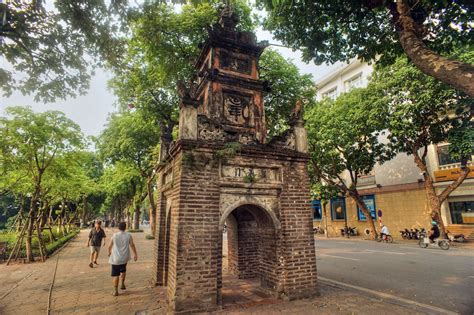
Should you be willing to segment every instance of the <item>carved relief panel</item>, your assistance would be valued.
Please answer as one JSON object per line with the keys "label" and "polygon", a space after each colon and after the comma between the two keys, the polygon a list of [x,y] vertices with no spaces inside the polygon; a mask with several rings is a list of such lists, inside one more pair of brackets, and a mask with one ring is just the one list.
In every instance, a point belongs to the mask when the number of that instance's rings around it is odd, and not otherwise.
{"label": "carved relief panel", "polygon": [[252,62],[250,58],[245,56],[238,56],[221,50],[220,55],[220,67],[225,70],[229,70],[231,71],[238,72],[250,75],[252,71]]}
{"label": "carved relief panel", "polygon": [[249,96],[245,96],[233,93],[225,92],[223,94],[223,110],[224,116],[226,120],[234,124],[245,125],[251,125],[251,99]]}
{"label": "carved relief panel", "polygon": [[235,181],[243,181],[263,183],[280,183],[282,178],[280,168],[276,167],[260,167],[237,165],[222,165],[221,172],[221,178],[223,179]]}

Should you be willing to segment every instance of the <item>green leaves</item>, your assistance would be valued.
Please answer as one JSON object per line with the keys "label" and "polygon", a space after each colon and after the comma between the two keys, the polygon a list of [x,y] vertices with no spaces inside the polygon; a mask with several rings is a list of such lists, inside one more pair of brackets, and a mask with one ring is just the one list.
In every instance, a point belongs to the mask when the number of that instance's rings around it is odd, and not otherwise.
{"label": "green leaves", "polygon": [[344,172],[348,171],[347,185],[356,185],[358,176],[368,174],[377,162],[383,162],[391,156],[379,137],[385,125],[386,117],[384,109],[374,104],[376,95],[369,90],[361,89],[355,89],[340,96],[334,101],[327,99],[314,105],[307,110],[305,117],[307,121],[306,126],[308,130],[308,135],[311,157],[310,169],[315,178],[315,182],[324,179],[328,182],[341,183]]}
{"label": "green leaves", "polygon": [[287,60],[277,52],[267,48],[263,53],[259,63],[260,79],[268,81],[271,91],[264,94],[264,102],[266,119],[269,137],[274,136],[282,133],[289,128],[288,120],[297,101],[300,101],[306,104],[314,102],[316,90],[311,75],[304,75],[300,74],[298,68],[289,60]]}
{"label": "green leaves", "polygon": [[[395,151],[410,154],[431,144],[437,144],[452,140],[453,156],[470,155],[472,143],[472,132],[468,131],[472,129],[470,111],[474,104],[473,99],[422,73],[405,58],[399,57],[393,65],[376,68],[371,83],[367,87],[377,95],[375,102],[377,106],[386,108],[389,117],[388,124],[390,145]],[[461,54],[461,58],[471,59],[472,53],[468,52],[467,54]]]}

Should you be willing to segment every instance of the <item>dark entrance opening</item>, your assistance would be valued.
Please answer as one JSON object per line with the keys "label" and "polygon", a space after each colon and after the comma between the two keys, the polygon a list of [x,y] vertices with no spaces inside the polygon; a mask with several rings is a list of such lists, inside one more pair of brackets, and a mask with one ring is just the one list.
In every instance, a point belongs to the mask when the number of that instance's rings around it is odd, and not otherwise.
{"label": "dark entrance opening", "polygon": [[226,307],[237,304],[241,306],[248,304],[277,302],[274,295],[277,291],[277,244],[278,240],[275,225],[268,212],[255,205],[243,205],[233,210],[226,218],[226,224],[223,234],[221,267],[217,269],[220,274],[218,278],[218,287],[221,293],[221,303]]}

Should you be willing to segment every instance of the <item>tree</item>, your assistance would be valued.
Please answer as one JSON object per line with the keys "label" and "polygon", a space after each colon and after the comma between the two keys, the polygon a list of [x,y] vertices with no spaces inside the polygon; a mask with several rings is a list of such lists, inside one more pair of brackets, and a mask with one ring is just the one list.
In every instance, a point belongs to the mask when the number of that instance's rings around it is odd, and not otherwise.
{"label": "tree", "polygon": [[313,183],[322,180],[329,185],[336,187],[344,195],[353,199],[364,214],[368,220],[372,239],[377,235],[373,219],[368,208],[359,194],[357,186],[359,176],[369,174],[378,162],[382,163],[390,157],[389,152],[379,138],[384,127],[385,115],[382,107],[374,105],[376,94],[364,89],[355,89],[340,96],[334,101],[326,99],[308,108],[306,115],[310,155],[309,171]]}
{"label": "tree", "polygon": [[118,160],[116,163],[109,165],[105,168],[103,176],[101,178],[101,184],[102,188],[106,194],[106,198],[103,207],[104,207],[103,211],[110,211],[114,212],[115,216],[118,220],[122,220],[125,213],[129,219],[129,214],[134,211],[128,211],[131,209],[136,209],[137,205],[139,207],[143,200],[137,199],[137,192],[143,190],[143,179],[137,169],[137,168],[130,164]]}
{"label": "tree", "polygon": [[[102,157],[108,162],[112,164],[119,161],[126,163],[137,170],[146,185],[146,195],[148,195],[151,208],[151,222],[152,234],[154,235],[156,227],[154,218],[156,215],[156,205],[154,200],[153,183],[157,158],[155,153],[160,139],[160,129],[156,123],[151,119],[143,115],[138,111],[112,115],[105,129],[99,139],[98,148]],[[138,230],[138,217],[136,217],[135,225]],[[143,191],[137,191],[138,194],[142,195]],[[140,211],[138,206],[137,211]]]}
{"label": "tree", "polygon": [[309,102],[313,102],[315,98],[316,90],[315,86],[312,80],[312,76],[308,74],[301,75],[298,69],[291,61],[286,59],[276,51],[268,48],[263,52],[259,62],[259,70],[260,78],[267,81],[271,91],[264,93],[264,100],[266,120],[268,128],[268,135],[271,137],[282,133],[289,128],[288,120],[297,101]]}
{"label": "tree", "polygon": [[7,189],[13,191],[18,190],[24,194],[29,194],[30,200],[27,227],[26,252],[28,261],[33,261],[31,242],[36,223],[36,217],[38,213],[39,203],[43,188],[43,180],[57,156],[77,149],[82,146],[82,136],[79,126],[65,116],[62,112],[54,111],[47,111],[43,113],[35,113],[28,107],[8,107],[6,111],[7,117],[0,117],[0,123],[2,155],[2,170],[0,182],[6,184]]}
{"label": "tree", "polygon": [[98,0],[85,0],[77,1],[67,0],[65,1],[54,1],[54,9],[44,1],[8,1],[0,3],[0,54],[7,62],[0,70],[0,86],[6,95],[10,95],[13,90],[18,90],[25,94],[35,93],[35,100],[49,102],[87,92],[92,69],[88,65],[112,64],[117,63],[122,53],[122,47],[120,35],[128,15],[127,1],[123,0],[112,1],[107,5],[108,1]]}
{"label": "tree", "polygon": [[[389,118],[388,123],[390,146],[396,152],[402,152],[413,156],[415,163],[423,174],[425,189],[432,219],[440,223],[441,231],[445,233],[444,225],[441,216],[441,205],[447,198],[464,180],[468,176],[470,169],[466,165],[473,151],[474,131],[471,111],[474,105],[473,99],[462,93],[424,74],[414,66],[406,58],[402,57],[397,59],[393,65],[385,67],[378,67],[368,88],[379,95],[374,103],[378,106],[386,108]],[[446,187],[441,193],[437,194],[434,185],[434,181],[429,171],[426,159],[429,145],[450,142],[451,156],[461,162],[461,169],[460,176]],[[459,58],[474,62],[474,54],[470,51]]]}
{"label": "tree", "polygon": [[474,65],[444,57],[452,52],[455,47],[472,42],[473,17],[474,7],[471,1],[391,0],[393,1],[377,0],[338,1],[330,0],[319,1],[262,0],[258,1],[270,12],[264,24],[276,37],[295,49],[302,49],[303,57],[308,61],[312,59],[318,64],[325,62],[347,61],[356,57],[372,62],[380,55],[384,64],[388,64],[403,51],[417,68],[424,73],[474,97]]}

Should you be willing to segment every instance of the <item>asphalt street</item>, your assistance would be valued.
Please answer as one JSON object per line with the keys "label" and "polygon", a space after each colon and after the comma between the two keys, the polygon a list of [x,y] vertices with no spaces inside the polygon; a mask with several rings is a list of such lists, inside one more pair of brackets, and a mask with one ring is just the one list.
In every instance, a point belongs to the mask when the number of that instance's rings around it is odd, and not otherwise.
{"label": "asphalt street", "polygon": [[474,250],[466,248],[452,248],[446,251],[433,247],[422,249],[415,243],[387,244],[370,241],[352,240],[343,240],[316,238],[318,275],[330,279],[427,304],[463,314],[474,314]]}

